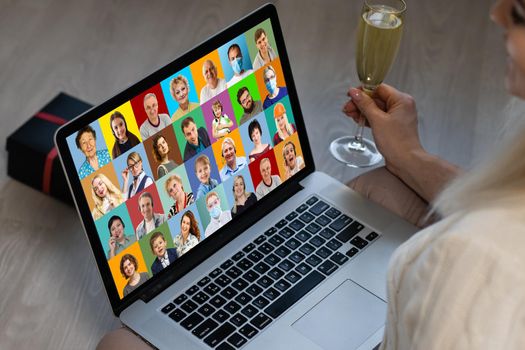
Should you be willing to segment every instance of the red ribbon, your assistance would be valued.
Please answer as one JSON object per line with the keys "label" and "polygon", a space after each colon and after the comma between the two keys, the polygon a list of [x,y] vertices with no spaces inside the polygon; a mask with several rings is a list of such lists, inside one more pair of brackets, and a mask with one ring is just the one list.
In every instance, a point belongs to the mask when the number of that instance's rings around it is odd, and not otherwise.
{"label": "red ribbon", "polygon": [[[42,186],[43,193],[50,194],[51,188],[51,183],[53,163],[58,154],[56,147],[53,147],[49,153],[47,154],[45,163],[44,168]],[[57,116],[44,112],[39,112],[34,116],[40,119],[45,120],[58,125],[62,125],[68,122],[67,120]]]}

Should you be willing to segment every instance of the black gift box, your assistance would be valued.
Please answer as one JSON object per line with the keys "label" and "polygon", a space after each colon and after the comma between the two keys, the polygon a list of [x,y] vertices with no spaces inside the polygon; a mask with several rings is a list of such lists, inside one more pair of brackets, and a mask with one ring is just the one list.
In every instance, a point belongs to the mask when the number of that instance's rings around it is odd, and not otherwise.
{"label": "black gift box", "polygon": [[87,103],[64,93],[60,93],[39,112],[7,138],[6,147],[8,154],[8,175],[15,179],[36,189],[47,193],[72,205],[72,199],[63,170],[56,152],[53,138],[56,131],[62,124],[73,119],[93,106]]}

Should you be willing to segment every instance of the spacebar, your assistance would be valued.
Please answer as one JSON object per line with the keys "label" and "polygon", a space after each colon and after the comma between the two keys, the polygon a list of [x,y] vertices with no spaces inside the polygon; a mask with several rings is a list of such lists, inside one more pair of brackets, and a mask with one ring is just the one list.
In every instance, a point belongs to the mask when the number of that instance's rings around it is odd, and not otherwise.
{"label": "spacebar", "polygon": [[293,287],[287,292],[280,297],[273,303],[267,307],[264,311],[273,318],[277,318],[279,316],[290,307],[321,282],[325,278],[322,274],[315,270],[308,275]]}

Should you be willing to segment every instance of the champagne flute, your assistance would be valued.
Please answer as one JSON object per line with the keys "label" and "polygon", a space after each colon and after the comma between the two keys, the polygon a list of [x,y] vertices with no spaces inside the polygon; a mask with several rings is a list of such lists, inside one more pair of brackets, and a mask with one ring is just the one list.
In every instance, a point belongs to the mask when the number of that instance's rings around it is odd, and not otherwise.
{"label": "champagne flute", "polygon": [[[376,87],[383,82],[397,54],[403,30],[403,18],[406,8],[405,0],[365,0],[361,13],[357,34],[356,65],[359,79],[366,94],[372,97]],[[351,167],[360,168],[372,166],[384,159],[373,142],[363,137],[365,118],[360,116],[355,136],[346,136],[333,140],[330,146],[330,151],[335,158]]]}

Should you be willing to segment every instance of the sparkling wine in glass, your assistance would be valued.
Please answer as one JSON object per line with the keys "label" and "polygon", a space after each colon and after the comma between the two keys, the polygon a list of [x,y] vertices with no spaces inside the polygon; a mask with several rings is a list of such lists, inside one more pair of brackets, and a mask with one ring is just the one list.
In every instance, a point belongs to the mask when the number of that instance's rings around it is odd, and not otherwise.
{"label": "sparkling wine in glass", "polygon": [[[403,30],[403,18],[406,8],[405,0],[365,0],[360,16],[357,34],[356,65],[358,76],[364,91],[367,95],[372,96],[376,87],[383,82],[397,54]],[[366,118],[360,116],[356,136],[343,136],[331,142],[330,151],[335,158],[349,166],[359,168],[373,166],[383,159],[372,141],[362,137]]]}

